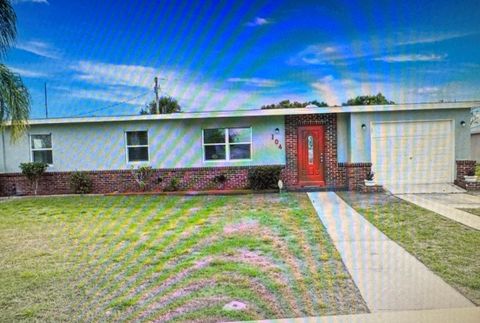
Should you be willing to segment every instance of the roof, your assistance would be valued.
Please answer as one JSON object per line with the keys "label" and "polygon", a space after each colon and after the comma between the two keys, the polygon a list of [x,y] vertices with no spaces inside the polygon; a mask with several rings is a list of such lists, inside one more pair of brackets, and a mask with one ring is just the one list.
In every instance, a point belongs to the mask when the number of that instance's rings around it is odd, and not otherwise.
{"label": "roof", "polygon": [[318,114],[341,113],[355,113],[378,112],[429,110],[458,109],[467,109],[480,107],[480,101],[465,101],[461,102],[437,103],[425,103],[407,104],[385,105],[351,106],[333,107],[311,107],[303,108],[251,110],[215,111],[193,112],[185,112],[168,114],[148,115],[112,116],[94,117],[79,117],[61,118],[35,119],[29,120],[29,125],[36,125],[59,124],[115,122],[156,120],[173,120],[196,119],[243,117],[280,116],[287,115]]}

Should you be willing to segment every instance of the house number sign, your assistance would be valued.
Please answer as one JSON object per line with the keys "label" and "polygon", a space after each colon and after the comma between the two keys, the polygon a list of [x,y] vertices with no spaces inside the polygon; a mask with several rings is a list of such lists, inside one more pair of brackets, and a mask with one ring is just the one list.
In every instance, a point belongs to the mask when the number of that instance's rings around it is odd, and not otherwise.
{"label": "house number sign", "polygon": [[271,134],[271,140],[275,142],[273,143],[279,148],[277,149],[282,149],[282,146],[278,138],[277,137],[276,139],[274,134]]}

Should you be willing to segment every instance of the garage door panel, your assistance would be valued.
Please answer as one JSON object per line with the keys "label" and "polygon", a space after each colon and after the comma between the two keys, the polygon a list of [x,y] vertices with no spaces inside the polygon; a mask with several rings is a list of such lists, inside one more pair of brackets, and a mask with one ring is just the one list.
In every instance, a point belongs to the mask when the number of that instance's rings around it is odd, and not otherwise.
{"label": "garage door panel", "polygon": [[376,174],[376,180],[380,183],[443,183],[453,181],[453,142],[454,138],[451,121],[434,121],[432,122],[411,122],[377,123],[372,126],[372,146],[371,150],[373,169]]}

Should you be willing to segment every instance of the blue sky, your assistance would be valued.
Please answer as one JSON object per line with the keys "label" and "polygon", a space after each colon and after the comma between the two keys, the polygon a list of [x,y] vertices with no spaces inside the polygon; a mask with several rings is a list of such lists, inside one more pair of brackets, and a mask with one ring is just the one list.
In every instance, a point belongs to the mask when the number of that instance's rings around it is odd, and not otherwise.
{"label": "blue sky", "polygon": [[285,99],[303,101],[315,99],[337,105],[356,95],[383,93],[390,99],[400,103],[446,100],[480,100],[480,1],[426,1],[422,0],[341,2],[337,1],[88,1],[13,0],[18,19],[18,36],[16,46],[8,54],[6,64],[21,75],[31,92],[33,117],[44,117],[44,81],[48,84],[49,115],[55,117],[71,116],[136,114],[145,103],[153,99],[153,76],[159,76],[162,94],[176,97],[184,111],[250,109]]}

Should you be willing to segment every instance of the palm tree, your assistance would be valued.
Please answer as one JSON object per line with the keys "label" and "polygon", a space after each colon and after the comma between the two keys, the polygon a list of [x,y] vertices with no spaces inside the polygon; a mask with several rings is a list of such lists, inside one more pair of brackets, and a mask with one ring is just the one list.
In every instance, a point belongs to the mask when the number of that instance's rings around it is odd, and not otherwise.
{"label": "palm tree", "polygon": [[[17,139],[27,128],[27,122],[30,112],[30,97],[27,89],[19,76],[8,69],[5,65],[0,63],[0,126],[3,130],[8,121],[11,121],[11,129],[12,139]],[[4,57],[7,51],[12,45],[16,36],[16,15],[9,0],[0,0],[0,57]]]}

